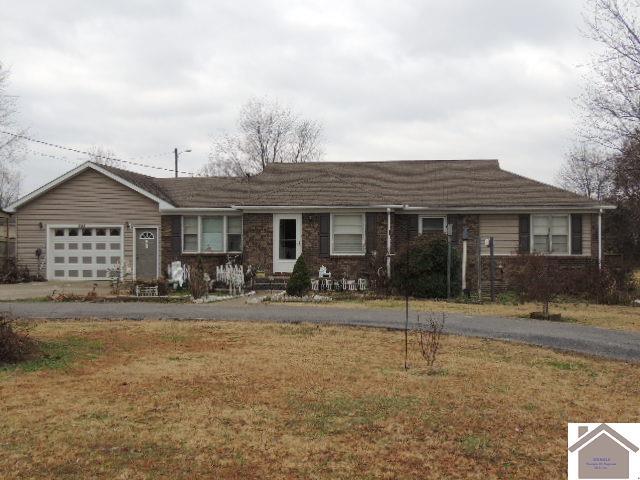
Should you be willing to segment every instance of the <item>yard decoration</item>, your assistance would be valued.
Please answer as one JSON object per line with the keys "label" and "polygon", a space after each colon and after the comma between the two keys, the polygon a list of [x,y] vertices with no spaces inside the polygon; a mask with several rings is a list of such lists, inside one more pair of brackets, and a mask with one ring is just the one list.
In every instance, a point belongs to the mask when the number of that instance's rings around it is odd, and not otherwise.
{"label": "yard decoration", "polygon": [[286,291],[288,295],[301,297],[307,293],[310,290],[311,286],[310,274],[303,257],[300,255],[295,264],[293,270],[286,287]]}

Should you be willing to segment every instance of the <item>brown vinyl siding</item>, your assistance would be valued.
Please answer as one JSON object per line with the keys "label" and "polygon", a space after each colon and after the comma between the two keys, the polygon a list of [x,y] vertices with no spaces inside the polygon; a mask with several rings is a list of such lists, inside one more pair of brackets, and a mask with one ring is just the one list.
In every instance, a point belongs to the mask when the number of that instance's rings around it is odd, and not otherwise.
{"label": "brown vinyl siding", "polygon": [[[480,224],[479,231],[482,239],[490,237],[494,237],[494,251],[496,255],[508,255],[517,254],[519,242],[519,218],[517,214],[498,214],[494,215],[479,215]],[[482,250],[483,254],[489,254],[489,249],[483,245]]]}
{"label": "brown vinyl siding", "polygon": [[[85,224],[124,225],[127,221],[133,226],[160,226],[161,222],[158,204],[150,199],[98,172],[88,169],[21,207],[17,213],[17,229],[18,243],[17,252],[18,262],[28,267],[34,275],[38,267],[35,252],[38,247],[46,254],[46,237],[48,225],[72,225]],[[133,229],[124,228],[124,247],[125,261],[133,269]],[[41,273],[46,276],[46,258]],[[43,230],[38,226],[41,221],[44,225]]]}
{"label": "brown vinyl siding", "polygon": [[[492,214],[488,215],[480,215],[480,234],[483,239],[494,236],[495,255],[513,255],[518,253],[519,235],[519,225],[518,215],[506,214]],[[583,214],[582,243],[582,255],[587,256],[591,256],[591,216],[587,214]],[[490,250],[483,245],[482,250],[483,254],[488,255]]]}

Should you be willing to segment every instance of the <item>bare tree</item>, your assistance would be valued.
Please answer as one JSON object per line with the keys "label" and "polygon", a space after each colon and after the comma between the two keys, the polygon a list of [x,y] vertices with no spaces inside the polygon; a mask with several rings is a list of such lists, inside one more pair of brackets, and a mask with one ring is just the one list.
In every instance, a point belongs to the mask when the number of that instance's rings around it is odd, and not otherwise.
{"label": "bare tree", "polygon": [[595,141],[608,148],[621,149],[626,141],[632,139],[639,139],[640,115],[640,25],[638,19],[640,0],[589,0],[590,11],[585,17],[587,25],[587,36],[599,43],[602,48],[593,58],[592,67],[594,78],[589,80],[582,103],[586,113],[586,129],[584,133],[589,140]]}
{"label": "bare tree", "polygon": [[[0,207],[4,208],[9,204],[16,200],[19,194],[21,182],[21,173],[19,169],[19,164],[23,157],[23,145],[19,136],[5,135],[0,135]],[[0,128],[4,131],[14,132],[17,127],[15,120],[17,98],[8,94],[7,91],[9,72],[0,62]],[[16,133],[25,133],[22,131]]]}
{"label": "bare tree", "polygon": [[99,146],[92,146],[86,150],[89,154],[89,160],[96,163],[108,166],[120,167],[121,162],[116,159],[116,155],[113,150],[105,147]]}
{"label": "bare tree", "polygon": [[576,148],[569,153],[558,175],[558,182],[564,188],[597,200],[602,200],[609,197],[613,190],[614,176],[613,160],[603,152],[594,148],[590,149],[584,145]]}
{"label": "bare tree", "polygon": [[228,176],[250,175],[261,172],[269,163],[295,163],[306,162],[320,159],[322,155],[321,140],[322,126],[318,122],[301,118],[290,109],[275,102],[253,99],[246,103],[241,109],[238,124],[238,132],[234,134],[225,134],[214,140],[209,162],[201,169],[201,174],[211,176],[217,175]]}

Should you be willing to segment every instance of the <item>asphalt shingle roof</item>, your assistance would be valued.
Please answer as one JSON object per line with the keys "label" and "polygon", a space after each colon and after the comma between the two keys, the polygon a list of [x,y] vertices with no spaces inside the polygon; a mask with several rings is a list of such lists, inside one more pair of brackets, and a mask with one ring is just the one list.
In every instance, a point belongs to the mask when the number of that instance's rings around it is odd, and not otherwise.
{"label": "asphalt shingle roof", "polygon": [[245,206],[340,206],[405,205],[428,208],[466,207],[481,208],[504,207],[562,207],[597,207],[601,204],[593,200],[501,169],[497,160],[431,160],[427,161],[344,162],[319,162],[295,164],[271,164],[261,173],[250,178],[228,177],[202,177],[156,178],[111,167],[106,167],[112,172],[178,207],[228,207],[232,205]]}

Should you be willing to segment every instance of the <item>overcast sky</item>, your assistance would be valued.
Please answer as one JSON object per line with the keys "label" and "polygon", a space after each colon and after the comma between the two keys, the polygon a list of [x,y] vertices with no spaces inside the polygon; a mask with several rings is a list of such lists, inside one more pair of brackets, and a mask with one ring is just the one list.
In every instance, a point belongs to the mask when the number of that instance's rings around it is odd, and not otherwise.
{"label": "overcast sky", "polygon": [[[207,160],[213,136],[234,129],[239,107],[252,96],[270,96],[325,124],[325,160],[342,161],[405,159],[498,158],[503,168],[551,183],[573,139],[577,112],[572,98],[579,96],[592,43],[581,36],[583,0],[424,0],[396,2],[374,0],[360,1],[191,1],[175,2],[152,0],[68,1],[2,1],[0,24],[0,61],[11,69],[10,93],[19,95],[19,122],[36,138],[78,148],[100,145],[113,149],[118,156],[172,168],[174,146],[194,150],[181,156],[181,169],[194,172]],[[65,172],[73,163],[28,154],[22,194]],[[38,151],[66,157],[70,162],[82,160],[81,156],[30,145]],[[133,168],[152,175],[158,172]]]}

